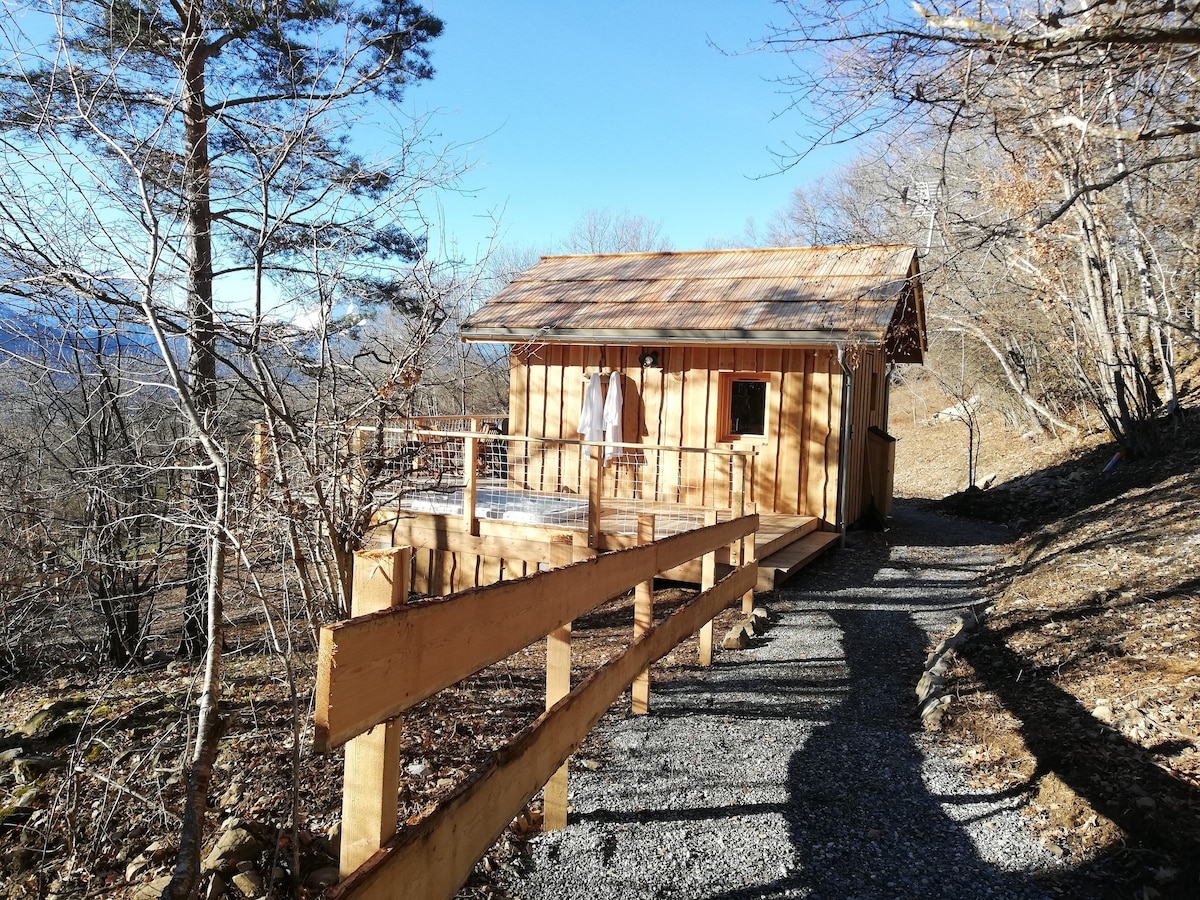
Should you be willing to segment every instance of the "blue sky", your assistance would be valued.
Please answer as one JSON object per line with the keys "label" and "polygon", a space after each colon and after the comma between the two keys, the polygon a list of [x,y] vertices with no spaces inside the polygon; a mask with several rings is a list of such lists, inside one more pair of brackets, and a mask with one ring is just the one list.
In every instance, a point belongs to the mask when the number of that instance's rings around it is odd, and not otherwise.
{"label": "blue sky", "polygon": [[803,125],[795,115],[776,116],[789,102],[770,79],[787,73],[789,63],[777,53],[744,53],[762,35],[776,9],[768,0],[713,2],[654,0],[579,3],[572,0],[427,0],[427,7],[446,22],[446,32],[432,44],[435,79],[411,88],[405,102],[415,114],[438,111],[431,125],[444,141],[464,147],[474,167],[461,182],[466,193],[442,197],[446,237],[458,254],[471,260],[484,249],[492,229],[491,215],[500,217],[499,243],[551,248],[589,208],[623,211],[661,221],[664,235],[681,251],[742,235],[749,219],[762,229],[773,213],[784,206],[793,187],[832,164],[834,154],[817,154],[786,174],[762,178],[778,168],[771,151],[782,151]]}

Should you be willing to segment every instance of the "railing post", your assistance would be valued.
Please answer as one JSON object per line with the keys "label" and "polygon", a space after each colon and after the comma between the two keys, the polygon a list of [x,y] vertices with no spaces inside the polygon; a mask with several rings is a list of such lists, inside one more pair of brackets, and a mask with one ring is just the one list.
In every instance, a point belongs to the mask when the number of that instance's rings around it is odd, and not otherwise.
{"label": "railing post", "polygon": [[[746,566],[754,565],[757,572],[757,560],[756,539],[757,531],[743,538],[743,551],[741,565]],[[754,608],[754,587],[750,587],[742,597],[742,610],[744,615],[750,615]]]}
{"label": "railing post", "polygon": [[470,436],[465,439],[463,450],[463,473],[464,477],[463,500],[463,524],[467,533],[475,536],[479,536],[479,524],[476,512],[478,456],[478,441],[476,437]]}
{"label": "railing post", "polygon": [[[400,748],[400,732],[396,722],[387,722],[376,726],[366,733],[354,738],[346,744],[339,873],[343,879],[348,876],[396,833]],[[357,616],[405,604],[407,600],[411,565],[411,547],[398,547],[381,550],[355,552],[351,608],[352,615]]]}
{"label": "railing post", "polygon": [[745,456],[739,454],[732,457],[732,485],[731,508],[736,519],[745,515],[746,487],[746,478],[747,468]]}
{"label": "railing post", "polygon": [[[710,619],[702,627],[699,634],[699,663],[702,667],[711,665],[713,648],[713,635],[714,621]],[[716,549],[702,556],[702,575],[701,592],[705,591],[713,587],[716,582]],[[717,514],[715,510],[707,510],[705,514],[705,527],[717,525]]]}
{"label": "railing post", "polygon": [[590,548],[599,549],[600,522],[601,518],[602,454],[602,448],[597,445],[589,448],[590,452],[588,522],[588,544]]}
{"label": "railing post", "polygon": [[[733,515],[738,518],[747,515],[747,478],[752,476],[752,458],[749,462],[745,456],[736,456],[734,466]],[[740,539],[737,557],[737,566],[745,566],[756,562],[756,532]],[[751,614],[754,607],[754,592],[753,587],[742,596],[742,610],[745,615]]]}
{"label": "railing post", "polygon": [[[634,636],[635,640],[653,626],[653,577],[649,580],[638,584],[635,589],[634,616]],[[650,677],[648,667],[635,677],[631,689],[633,714],[647,714],[649,710]],[[638,544],[654,543],[655,535],[655,516],[643,514],[638,516]]]}
{"label": "railing post", "polygon": [[[738,454],[729,457],[730,479],[730,493],[729,497],[731,518],[736,519],[745,515],[745,499],[744,482],[746,469],[744,456]],[[736,568],[741,566],[746,557],[746,538],[741,538],[730,547],[730,564]]]}
{"label": "railing post", "polygon": [[[547,635],[546,663],[547,667],[546,690],[546,710],[550,709],[563,697],[570,693],[571,649],[571,622]],[[567,822],[569,760],[564,762],[543,788],[543,827],[545,831],[565,829]]]}

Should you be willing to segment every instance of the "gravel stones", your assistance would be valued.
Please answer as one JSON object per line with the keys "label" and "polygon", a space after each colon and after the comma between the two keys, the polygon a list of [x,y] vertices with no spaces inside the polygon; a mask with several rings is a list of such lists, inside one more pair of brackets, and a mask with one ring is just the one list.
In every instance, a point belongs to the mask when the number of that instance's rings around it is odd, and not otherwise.
{"label": "gravel stones", "polygon": [[956,762],[919,734],[912,692],[934,634],[946,633],[955,613],[973,603],[976,578],[1006,540],[1000,531],[897,506],[895,528],[886,535],[852,534],[847,549],[823,559],[775,596],[771,631],[747,649],[722,652],[710,669],[694,669],[667,683],[652,683],[652,714],[635,718],[622,709],[599,726],[606,757],[598,771],[572,766],[569,826],[534,839],[531,863],[524,873],[506,872],[504,888],[524,900],[624,898],[878,897],[1037,898],[1046,896],[1033,874],[1059,862],[1027,832],[1013,797],[1000,798],[969,789]]}

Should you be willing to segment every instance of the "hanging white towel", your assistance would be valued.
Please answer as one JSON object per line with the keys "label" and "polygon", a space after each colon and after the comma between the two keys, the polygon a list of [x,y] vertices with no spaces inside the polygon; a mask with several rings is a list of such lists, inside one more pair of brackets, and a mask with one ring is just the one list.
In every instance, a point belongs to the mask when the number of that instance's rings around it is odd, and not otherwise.
{"label": "hanging white towel", "polygon": [[[619,443],[623,440],[622,432],[623,401],[620,376],[616,371],[610,374],[609,386],[603,412],[604,438],[605,442]],[[604,452],[605,466],[620,454],[619,448],[611,446],[606,446]]]}
{"label": "hanging white towel", "polygon": [[588,385],[585,391],[578,429],[585,441],[599,441],[603,438],[604,422],[604,409],[602,391],[601,378],[599,373],[593,373],[589,379]]}

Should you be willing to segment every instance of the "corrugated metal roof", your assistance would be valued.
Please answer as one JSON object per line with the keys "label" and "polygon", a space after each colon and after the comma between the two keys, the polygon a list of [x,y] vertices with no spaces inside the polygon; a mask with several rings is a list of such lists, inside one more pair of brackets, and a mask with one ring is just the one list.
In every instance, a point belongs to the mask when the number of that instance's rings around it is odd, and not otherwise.
{"label": "corrugated metal roof", "polygon": [[882,343],[900,303],[909,297],[920,303],[913,247],[873,246],[546,257],[514,280],[465,321],[462,331],[466,339],[512,341],[531,339],[577,341],[589,330],[603,331],[607,340],[619,339],[621,331],[640,341],[660,337],[665,341],[706,340],[720,334],[748,340],[769,332],[771,341],[786,341],[789,334],[810,343],[824,332],[832,342],[852,333],[865,342]]}

